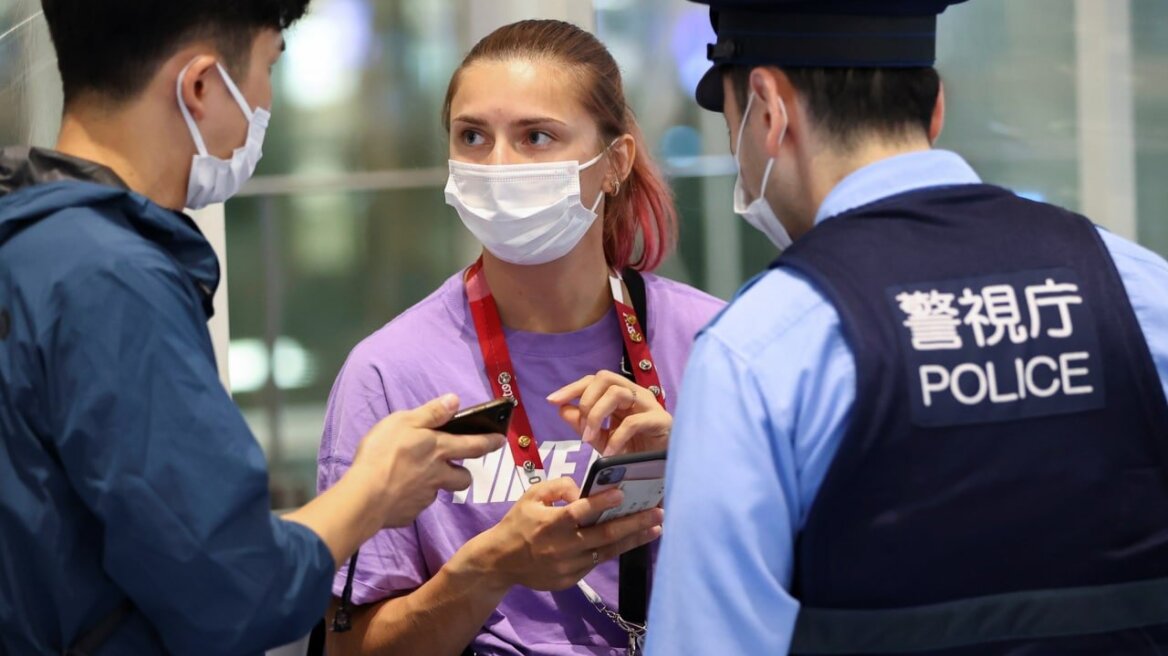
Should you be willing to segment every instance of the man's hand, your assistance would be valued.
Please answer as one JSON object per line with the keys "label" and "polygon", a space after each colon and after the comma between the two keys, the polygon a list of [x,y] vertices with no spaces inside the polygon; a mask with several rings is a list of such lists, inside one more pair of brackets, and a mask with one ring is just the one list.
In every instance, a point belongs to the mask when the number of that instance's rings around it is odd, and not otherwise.
{"label": "man's hand", "polygon": [[383,528],[408,526],[423,510],[433,503],[440,490],[457,491],[467,489],[472,483],[470,472],[452,462],[481,457],[504,446],[506,439],[500,435],[458,436],[441,433],[435,430],[451,419],[458,410],[459,400],[455,395],[446,395],[414,410],[394,413],[374,427],[364,439],[357,452],[350,473],[361,478],[370,488],[369,492],[378,498],[374,506],[379,509]]}

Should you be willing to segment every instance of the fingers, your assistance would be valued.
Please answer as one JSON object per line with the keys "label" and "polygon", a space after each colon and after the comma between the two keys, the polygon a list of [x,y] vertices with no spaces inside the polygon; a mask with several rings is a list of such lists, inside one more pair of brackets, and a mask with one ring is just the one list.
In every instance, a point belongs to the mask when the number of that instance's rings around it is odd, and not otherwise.
{"label": "fingers", "polygon": [[[580,396],[579,407],[583,417],[590,417],[593,406],[611,388],[623,388],[631,384],[626,379],[619,375],[609,371],[601,371],[593,377],[592,381]],[[583,425],[579,429],[584,430]]]}
{"label": "fingers", "polygon": [[447,465],[445,470],[438,480],[438,485],[440,489],[452,492],[459,492],[467,489],[473,484],[473,478],[470,472],[464,468],[459,466]]}
{"label": "fingers", "polygon": [[593,550],[589,550],[565,563],[567,569],[571,572],[572,585],[583,578],[599,564],[610,561],[627,552],[655,541],[661,537],[663,530],[661,526],[656,526],[636,533],[616,543],[595,550],[597,556],[595,563],[592,556]]}
{"label": "fingers", "polygon": [[578,500],[566,507],[568,514],[577,526],[585,526],[595,523],[602,513],[617,507],[623,502],[624,494],[618,489],[612,489],[603,493]]}
{"label": "fingers", "polygon": [[596,550],[598,553],[600,562],[606,562],[636,548],[653,542],[660,538],[663,532],[663,526],[654,526],[633,534],[614,544]]}
{"label": "fingers", "polygon": [[[569,580],[565,587],[572,585],[583,578],[599,564],[610,561],[627,552],[658,540],[663,533],[663,528],[660,524],[635,532],[613,543],[595,548],[588,548],[574,556],[562,560],[565,578]],[[594,561],[593,555],[594,551],[596,556]]]}
{"label": "fingers", "polygon": [[584,416],[585,428],[584,433],[586,439],[595,435],[602,428],[603,422],[618,411],[630,411],[636,406],[635,394],[632,389],[624,386],[609,387],[587,410],[582,403],[580,411],[588,413]]}
{"label": "fingers", "polygon": [[583,415],[578,407],[570,404],[560,405],[559,414],[562,419],[575,430],[579,430],[583,422]]}
{"label": "fingers", "polygon": [[502,448],[506,443],[506,438],[501,435],[490,435],[460,436],[435,433],[435,446],[438,457],[443,460],[464,460],[478,458]]}
{"label": "fingers", "polygon": [[591,383],[595,376],[590,375],[582,378],[550,394],[546,399],[551,403],[557,405],[563,405],[571,403],[581,396]]}
{"label": "fingers", "polygon": [[580,489],[572,479],[564,477],[564,478],[551,479],[532,486],[524,496],[548,506],[560,502],[571,504],[579,499]]}
{"label": "fingers", "polygon": [[585,441],[588,444],[598,453],[604,456],[609,449],[610,431],[602,429],[597,431],[586,430],[587,438]]}
{"label": "fingers", "polygon": [[[585,431],[586,434],[582,436],[583,441],[591,446],[598,452],[603,452],[608,439],[608,431],[603,429],[598,431]],[[585,422],[578,407],[571,405],[566,405],[561,407],[559,412],[562,419],[576,430]]]}
{"label": "fingers", "polygon": [[405,420],[409,425],[420,428],[437,428],[450,421],[457,412],[459,407],[459,398],[453,394],[447,394],[413,410],[403,412],[402,414]]}
{"label": "fingers", "polygon": [[628,452],[632,440],[641,438],[643,446],[647,440],[651,445],[648,450],[666,450],[672,425],[672,417],[663,410],[651,412],[633,415],[627,418],[614,430],[608,435],[607,444],[603,447],[594,447],[601,451],[602,455],[607,457]]}
{"label": "fingers", "polygon": [[[583,547],[587,550],[601,550],[613,547],[623,548],[627,543],[636,546],[641,543],[639,535],[654,528],[660,528],[664,518],[664,512],[659,507],[581,530],[582,541]],[[617,550],[616,554],[624,552]]]}

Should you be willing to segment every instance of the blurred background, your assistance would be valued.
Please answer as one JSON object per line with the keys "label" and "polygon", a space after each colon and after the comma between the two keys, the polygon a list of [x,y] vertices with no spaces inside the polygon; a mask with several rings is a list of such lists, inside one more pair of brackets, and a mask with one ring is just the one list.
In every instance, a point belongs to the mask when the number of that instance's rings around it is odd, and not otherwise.
{"label": "blurred background", "polygon": [[[271,459],[273,502],[278,508],[299,505],[315,492],[315,460],[325,405],[335,376],[352,347],[474,259],[477,248],[444,201],[447,149],[439,114],[450,75],[472,43],[498,25],[523,17],[562,17],[595,30],[622,65],[628,96],[659,159],[671,178],[683,219],[681,248],[663,272],[727,298],[774,254],[731,210],[734,166],[722,117],[700,111],[690,97],[706,66],[705,47],[712,37],[705,8],[680,0],[315,0],[311,15],[290,32],[287,56],[277,68],[274,118],[257,178],[225,210],[230,329],[228,361],[232,392]],[[948,96],[948,124],[940,146],[963,152],[987,181],[1086,213],[1099,223],[1168,256],[1168,2],[1158,0],[976,0],[949,10],[941,19],[940,62]],[[38,0],[0,0],[0,143],[52,145],[60,112],[59,81]]]}

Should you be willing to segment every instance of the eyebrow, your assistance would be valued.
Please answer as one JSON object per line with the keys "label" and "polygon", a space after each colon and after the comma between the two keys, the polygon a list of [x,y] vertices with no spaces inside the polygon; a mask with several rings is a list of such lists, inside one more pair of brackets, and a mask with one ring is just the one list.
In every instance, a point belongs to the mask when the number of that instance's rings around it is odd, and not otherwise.
{"label": "eyebrow", "polygon": [[[515,120],[511,125],[521,127],[528,127],[536,125],[554,124],[568,126],[564,121],[550,117],[531,117]],[[471,115],[460,115],[454,118],[452,122],[466,123],[471,125],[480,126],[485,126],[489,124],[487,120]]]}

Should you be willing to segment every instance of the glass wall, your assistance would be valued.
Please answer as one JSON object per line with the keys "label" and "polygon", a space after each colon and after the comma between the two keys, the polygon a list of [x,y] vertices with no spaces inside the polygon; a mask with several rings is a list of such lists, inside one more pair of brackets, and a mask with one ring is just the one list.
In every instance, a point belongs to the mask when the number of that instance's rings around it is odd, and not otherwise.
{"label": "glass wall", "polygon": [[[493,10],[520,0],[316,0],[312,15],[291,32],[286,60],[278,67],[274,118],[258,178],[227,208],[232,380],[236,398],[272,460],[276,505],[296,505],[312,495],[316,453],[329,388],[350,349],[471,261],[477,249],[443,199],[447,143],[439,116],[449,76]],[[1168,256],[1168,187],[1161,180],[1168,169],[1168,4],[1161,0],[978,0],[952,9],[943,16],[939,66],[948,92],[948,125],[940,145],[964,153],[986,180],[1075,209],[1092,211],[1092,217]],[[774,255],[730,209],[734,167],[723,118],[699,110],[690,97],[706,66],[705,45],[712,37],[705,8],[682,0],[594,0],[596,30],[623,66],[627,91],[651,145],[671,177],[683,218],[681,251],[663,271],[726,298]],[[42,21],[25,23],[39,8],[37,0],[0,0],[0,90],[0,141],[49,143],[60,105],[52,92],[57,83]],[[578,9],[585,0],[566,0]]]}
{"label": "glass wall", "polygon": [[55,137],[62,107],[62,96],[55,58],[47,27],[40,10],[40,0],[0,0],[0,144],[31,144],[50,145]]}
{"label": "glass wall", "polygon": [[444,203],[446,140],[439,116],[448,78],[462,56],[465,2],[317,0],[311,15],[290,32],[286,56],[277,69],[275,109],[263,163],[245,197],[227,204],[232,327],[231,370],[234,395],[273,461],[272,478],[276,504],[297,505],[311,494],[325,401],[339,367],[354,344],[427,294],[471,257],[472,247]]}
{"label": "glass wall", "polygon": [[1134,59],[1134,80],[1133,89],[1136,132],[1136,157],[1138,232],[1140,242],[1168,257],[1168,185],[1164,182],[1168,173],[1168,3],[1155,0],[1142,0],[1133,4],[1131,30]]}

